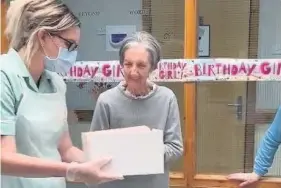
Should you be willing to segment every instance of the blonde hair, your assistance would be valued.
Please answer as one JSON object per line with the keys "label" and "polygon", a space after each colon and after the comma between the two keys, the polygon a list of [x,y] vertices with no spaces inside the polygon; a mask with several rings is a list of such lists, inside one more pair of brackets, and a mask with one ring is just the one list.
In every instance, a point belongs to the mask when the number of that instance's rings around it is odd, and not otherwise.
{"label": "blonde hair", "polygon": [[40,45],[37,39],[37,35],[38,31],[43,30],[52,33],[58,33],[70,28],[71,27],[76,26],[80,27],[80,23],[78,19],[66,5],[59,0],[16,0],[11,3],[9,8],[7,12],[7,26],[5,32],[10,43],[10,48],[13,48],[18,51],[24,47],[25,47],[25,51],[24,58],[25,63],[29,63],[30,60],[36,52],[39,49]]}

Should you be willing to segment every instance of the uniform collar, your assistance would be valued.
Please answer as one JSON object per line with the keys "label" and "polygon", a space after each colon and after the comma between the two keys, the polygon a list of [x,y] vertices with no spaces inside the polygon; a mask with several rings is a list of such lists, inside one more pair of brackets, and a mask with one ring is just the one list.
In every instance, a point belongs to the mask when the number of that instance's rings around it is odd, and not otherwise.
{"label": "uniform collar", "polygon": [[19,55],[19,54],[15,49],[11,48],[8,52],[7,55],[11,58],[11,62],[10,62],[13,66],[15,73],[20,76],[25,77],[31,77],[31,76],[24,62]]}
{"label": "uniform collar", "polygon": [[[25,77],[24,78],[28,83],[31,88],[36,91],[39,91],[37,86],[33,79],[24,62],[19,55],[19,54],[15,49],[12,48],[8,51],[7,55],[12,58],[10,63],[14,66],[12,66],[16,74],[21,77]],[[50,73],[47,71],[45,69],[42,75],[40,80],[40,84],[46,81],[50,81],[51,77]]]}

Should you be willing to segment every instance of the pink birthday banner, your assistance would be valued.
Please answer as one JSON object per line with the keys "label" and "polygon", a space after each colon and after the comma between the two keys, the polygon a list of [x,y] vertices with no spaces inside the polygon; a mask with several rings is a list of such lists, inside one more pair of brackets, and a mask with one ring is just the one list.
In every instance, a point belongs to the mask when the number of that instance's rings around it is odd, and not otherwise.
{"label": "pink birthday banner", "polygon": [[[281,59],[223,59],[219,58],[217,59],[164,59],[159,62],[157,69],[150,74],[150,80],[157,82],[183,82],[206,81],[268,81],[281,80]],[[75,81],[114,82],[118,82],[123,80],[122,69],[118,61],[80,61],[75,64],[64,78],[67,81]]]}

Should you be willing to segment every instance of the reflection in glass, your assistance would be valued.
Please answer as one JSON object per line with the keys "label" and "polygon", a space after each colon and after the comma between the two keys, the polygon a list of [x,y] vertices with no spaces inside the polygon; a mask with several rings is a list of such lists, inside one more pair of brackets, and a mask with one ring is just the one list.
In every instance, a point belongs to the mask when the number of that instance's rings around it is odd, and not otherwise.
{"label": "reflection in glass", "polygon": [[[172,0],[143,0],[143,5],[145,9],[150,9],[150,20],[147,16],[143,16],[143,28],[157,38],[161,45],[163,58],[168,59],[179,59],[183,58],[184,50],[184,4],[185,0],[170,1]],[[163,85],[173,90],[177,97],[178,102],[180,110],[181,121],[182,129],[182,134],[184,131],[184,110],[183,83],[160,83],[158,84]],[[183,172],[184,168],[183,161],[183,157],[171,165],[171,171]]]}

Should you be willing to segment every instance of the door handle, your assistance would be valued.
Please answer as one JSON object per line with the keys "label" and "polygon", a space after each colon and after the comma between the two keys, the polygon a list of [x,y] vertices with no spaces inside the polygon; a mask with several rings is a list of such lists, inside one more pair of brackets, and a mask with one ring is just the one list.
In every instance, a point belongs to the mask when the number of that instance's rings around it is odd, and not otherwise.
{"label": "door handle", "polygon": [[228,106],[238,107],[242,105],[240,104],[228,104]]}
{"label": "door handle", "polygon": [[237,120],[242,120],[243,104],[243,100],[242,96],[238,96],[236,100],[236,103],[232,103],[226,104],[231,107],[235,107],[236,109],[236,116]]}

